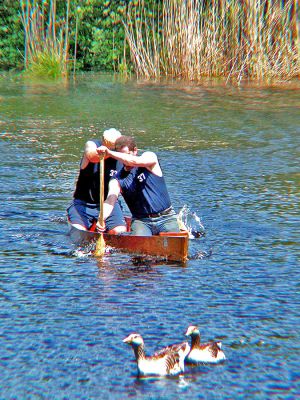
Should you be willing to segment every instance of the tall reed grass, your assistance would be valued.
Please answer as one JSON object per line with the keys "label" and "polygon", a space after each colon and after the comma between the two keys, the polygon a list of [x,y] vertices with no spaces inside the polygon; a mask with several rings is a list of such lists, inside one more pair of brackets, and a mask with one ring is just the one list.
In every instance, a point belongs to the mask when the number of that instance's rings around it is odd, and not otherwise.
{"label": "tall reed grass", "polygon": [[56,11],[56,0],[45,1],[29,0],[21,0],[21,19],[23,24],[25,36],[25,54],[24,58],[25,66],[25,70],[32,75],[42,77],[52,77],[54,78],[67,76],[68,72],[69,50],[69,31],[68,27],[69,19],[70,0],[66,0],[66,14],[64,18],[58,18]]}
{"label": "tall reed grass", "polygon": [[151,12],[147,11],[144,0],[137,0],[129,3],[123,23],[125,28],[126,39],[130,49],[130,56],[133,63],[138,77],[151,78],[159,78],[163,76],[176,77],[197,81],[205,77],[226,77],[240,82],[244,78],[252,78],[258,80],[285,80],[300,76],[299,53],[299,37],[298,4],[297,0],[166,0],[159,2],[153,2],[153,8]]}

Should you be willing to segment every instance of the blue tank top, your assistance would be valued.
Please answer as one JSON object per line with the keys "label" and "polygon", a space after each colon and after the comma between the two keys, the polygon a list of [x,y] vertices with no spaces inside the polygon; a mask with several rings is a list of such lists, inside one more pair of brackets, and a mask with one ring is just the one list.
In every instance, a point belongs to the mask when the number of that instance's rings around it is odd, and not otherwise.
{"label": "blue tank top", "polygon": [[[80,169],[79,175],[77,181],[75,190],[73,195],[74,199],[82,200],[88,203],[95,204],[99,205],[100,178],[100,172],[99,163],[90,163],[84,169]],[[104,162],[104,198],[107,198],[109,180],[122,168],[122,163],[119,162],[112,158],[107,158]],[[92,140],[98,147],[102,143],[98,140]]]}
{"label": "blue tank top", "polygon": [[143,167],[137,167],[127,171],[123,168],[114,176],[120,184],[122,194],[134,218],[143,218],[150,214],[156,214],[170,207],[171,203],[165,182],[164,177],[160,177],[152,173],[147,169]]}

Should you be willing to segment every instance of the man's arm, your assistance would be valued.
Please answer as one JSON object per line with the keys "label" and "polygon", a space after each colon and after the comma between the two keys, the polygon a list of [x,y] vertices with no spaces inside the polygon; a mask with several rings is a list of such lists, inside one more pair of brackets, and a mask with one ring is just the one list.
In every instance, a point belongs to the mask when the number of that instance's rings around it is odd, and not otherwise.
{"label": "man's arm", "polygon": [[[116,179],[112,179],[109,183],[109,189],[107,197],[103,204],[103,216],[104,222],[111,215],[112,211],[117,200],[121,190],[120,187],[119,183]],[[105,223],[104,226],[101,226],[98,219],[97,226],[100,231],[104,231],[105,229]]]}
{"label": "man's arm", "polygon": [[158,162],[157,157],[155,153],[149,151],[145,152],[139,156],[136,155],[123,153],[110,150],[109,149],[108,153],[110,156],[122,162],[125,166],[136,167],[143,167],[150,168],[150,169]]}
{"label": "man's arm", "polygon": [[101,154],[100,156],[98,152],[97,151],[97,146],[95,142],[91,141],[87,141],[85,145],[84,153],[81,164],[81,169],[83,169],[90,163],[88,162],[97,163],[100,161]]}
{"label": "man's arm", "polygon": [[122,162],[125,166],[136,167],[144,167],[148,169],[154,173],[161,176],[162,174],[158,161],[156,154],[152,152],[148,151],[144,152],[141,156],[136,156],[138,155],[124,153],[111,150],[104,146],[101,146],[97,148],[98,155],[104,154],[109,157],[111,157],[117,160]]}
{"label": "man's arm", "polygon": [[121,190],[120,187],[119,182],[115,179],[111,179],[109,183],[109,189],[107,197],[103,204],[103,217],[105,221],[110,215],[114,207],[119,195]]}

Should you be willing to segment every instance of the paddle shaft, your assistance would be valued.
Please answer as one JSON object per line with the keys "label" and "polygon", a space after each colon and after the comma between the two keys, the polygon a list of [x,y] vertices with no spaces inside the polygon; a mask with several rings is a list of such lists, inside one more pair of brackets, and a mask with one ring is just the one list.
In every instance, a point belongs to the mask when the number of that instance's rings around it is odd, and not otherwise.
{"label": "paddle shaft", "polygon": [[[104,158],[102,158],[99,165],[100,179],[99,200],[99,214],[98,221],[101,226],[104,226],[104,216],[103,212],[104,194]],[[105,251],[105,242],[103,236],[102,232],[96,242],[96,244],[95,255],[101,257],[104,255]]]}
{"label": "paddle shaft", "polygon": [[104,224],[103,204],[104,202],[104,158],[103,158],[101,159],[100,160],[100,180],[99,199],[99,206],[100,208],[98,220],[100,225],[103,226]]}

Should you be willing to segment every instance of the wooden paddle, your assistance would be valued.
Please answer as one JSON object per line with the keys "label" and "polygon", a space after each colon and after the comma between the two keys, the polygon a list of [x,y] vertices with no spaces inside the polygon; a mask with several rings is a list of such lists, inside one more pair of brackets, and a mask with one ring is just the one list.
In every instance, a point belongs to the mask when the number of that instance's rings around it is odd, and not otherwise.
{"label": "wooden paddle", "polygon": [[[104,156],[100,161],[100,167],[99,165],[100,171],[100,183],[99,200],[99,204],[100,210],[98,220],[99,223],[102,227],[104,224],[103,206],[104,200]],[[96,242],[96,246],[95,253],[96,256],[102,256],[105,252],[105,243],[104,238],[102,232]]]}

